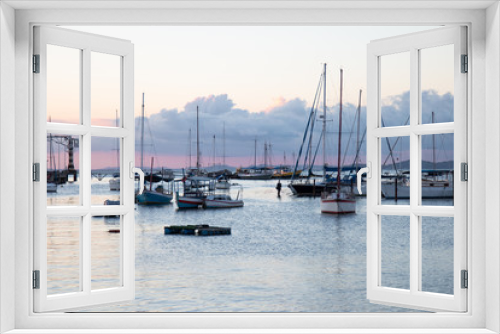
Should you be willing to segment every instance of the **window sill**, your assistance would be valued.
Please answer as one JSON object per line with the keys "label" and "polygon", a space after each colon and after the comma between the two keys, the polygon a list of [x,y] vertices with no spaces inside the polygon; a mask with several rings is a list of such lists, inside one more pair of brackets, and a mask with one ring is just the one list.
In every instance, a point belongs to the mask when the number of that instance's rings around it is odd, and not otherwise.
{"label": "window sill", "polygon": [[320,334],[376,334],[380,333],[389,334],[447,334],[492,334],[496,332],[485,329],[151,329],[145,330],[131,329],[127,330],[119,329],[109,329],[105,330],[95,329],[26,329],[18,329],[5,332],[5,334],[175,334],[231,334],[235,333],[254,334],[297,334],[301,333]]}

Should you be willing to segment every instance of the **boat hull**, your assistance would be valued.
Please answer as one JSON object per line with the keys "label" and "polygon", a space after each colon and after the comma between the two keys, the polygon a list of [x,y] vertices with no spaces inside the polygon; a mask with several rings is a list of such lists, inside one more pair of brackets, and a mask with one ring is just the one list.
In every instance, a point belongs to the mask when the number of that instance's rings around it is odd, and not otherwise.
{"label": "boat hull", "polygon": [[225,181],[219,181],[221,182],[216,182],[215,187],[217,189],[230,189],[231,185],[229,182]]}
{"label": "boat hull", "polygon": [[327,194],[322,194],[320,206],[322,213],[339,214],[356,213],[356,201],[353,194],[349,194],[343,193],[339,194],[335,193],[331,193]]}
{"label": "boat hull", "polygon": [[47,193],[57,193],[57,185],[54,183],[47,183]]}
{"label": "boat hull", "polygon": [[276,173],[272,175],[272,178],[275,179],[291,179],[292,177],[299,178],[302,172],[302,170],[300,170],[295,173],[295,174],[292,172],[288,172]]}
{"label": "boat hull", "polygon": [[114,178],[110,180],[109,179],[110,190],[113,191],[120,191],[120,179],[118,178]]}
{"label": "boat hull", "polygon": [[172,201],[173,197],[172,195],[159,193],[158,192],[148,191],[144,191],[141,195],[137,195],[136,197],[138,204],[143,205],[164,205],[168,204]]}
{"label": "boat hull", "polygon": [[243,207],[244,205],[243,201],[241,200],[230,200],[232,201],[226,200],[215,200],[205,199],[205,201],[203,205],[204,208],[226,208]]}
{"label": "boat hull", "polygon": [[324,182],[313,183],[307,182],[301,183],[303,182],[299,182],[297,183],[290,183],[288,186],[291,190],[294,195],[299,196],[319,196],[324,189],[325,189],[325,185]]}
{"label": "boat hull", "polygon": [[177,198],[176,202],[179,209],[184,209],[197,208],[202,205],[203,205],[205,199],[201,198],[182,196],[181,196]]}
{"label": "boat hull", "polygon": [[272,178],[272,174],[238,174],[237,177],[238,179],[247,180],[269,180]]}
{"label": "boat hull", "polygon": [[[421,188],[422,198],[425,199],[454,199],[454,191],[453,187],[434,186],[425,186]],[[382,183],[382,192],[383,196],[387,199],[396,199],[396,188],[393,183]],[[397,189],[397,199],[410,199],[410,186],[398,184]]]}

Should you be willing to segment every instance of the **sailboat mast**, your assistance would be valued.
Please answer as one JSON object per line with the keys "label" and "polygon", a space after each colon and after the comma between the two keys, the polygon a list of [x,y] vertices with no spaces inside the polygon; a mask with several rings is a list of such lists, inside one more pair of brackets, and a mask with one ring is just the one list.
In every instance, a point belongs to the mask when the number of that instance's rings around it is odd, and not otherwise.
{"label": "sailboat mast", "polygon": [[[436,170],[436,161],[435,144],[435,134],[433,134],[432,137],[433,156],[433,169]],[[436,122],[435,121],[434,117],[435,115],[433,110],[431,115],[432,117],[432,123]]]}
{"label": "sailboat mast", "polygon": [[326,179],[326,109],[327,111],[326,104],[326,68],[327,64],[325,62],[324,65],[324,69],[323,78],[324,82],[323,87],[323,127],[322,132],[323,130],[323,136],[322,140],[323,148],[323,179]]}
{"label": "sailboat mast", "polygon": [[223,124],[223,161],[222,163],[225,167],[226,163],[226,155],[225,138],[225,121]]}
{"label": "sailboat mast", "polygon": [[359,95],[357,113],[357,135],[356,154],[355,168],[356,174],[358,171],[359,152],[360,142],[360,121],[361,101],[362,91],[360,88],[359,93]]}
{"label": "sailboat mast", "polygon": [[[120,173],[120,154],[119,149],[120,143],[120,139],[117,138],[116,141],[116,148],[117,154],[116,159],[117,157],[117,163],[118,173]],[[115,125],[118,129],[119,125],[118,114],[118,110],[116,108],[115,115]]]}
{"label": "sailboat mast", "polygon": [[256,159],[257,143],[257,138],[255,138],[254,143],[254,165],[255,169],[257,166],[257,162],[256,164],[257,158]]}
{"label": "sailboat mast", "polygon": [[145,106],[145,102],[144,91],[143,93],[142,103],[141,122],[141,138],[140,142],[141,146],[141,170],[145,169],[144,168],[144,164],[143,166],[144,160],[144,122]]}
{"label": "sailboat mast", "polygon": [[337,177],[337,193],[340,194],[341,168],[341,147],[342,125],[342,104],[343,82],[343,69],[340,69],[340,92],[339,113],[339,125],[338,146],[338,159],[337,168],[338,172]]}
{"label": "sailboat mast", "polygon": [[216,138],[214,133],[213,138],[213,169],[215,172],[215,168],[216,162],[215,163],[216,158],[215,147],[216,147],[215,142],[216,144],[215,140]]}
{"label": "sailboat mast", "polygon": [[268,147],[267,146],[267,142],[264,142],[264,168],[268,167],[267,166],[267,151]]}
{"label": "sailboat mast", "polygon": [[199,109],[197,105],[197,152],[196,167],[199,172],[200,165],[199,160],[200,155],[199,152]]}
{"label": "sailboat mast", "polygon": [[191,135],[191,128],[189,128],[189,136],[188,141],[189,143],[188,147],[189,145],[189,169],[191,169],[192,163],[191,158],[192,160],[191,142],[192,144]]}

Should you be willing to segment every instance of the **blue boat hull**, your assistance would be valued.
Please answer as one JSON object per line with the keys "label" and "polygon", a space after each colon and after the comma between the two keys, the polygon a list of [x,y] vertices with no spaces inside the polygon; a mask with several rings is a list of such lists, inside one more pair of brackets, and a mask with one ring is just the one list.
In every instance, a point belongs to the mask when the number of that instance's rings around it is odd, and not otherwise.
{"label": "blue boat hull", "polygon": [[202,205],[203,205],[204,201],[204,198],[199,197],[195,197],[183,196],[177,198],[177,205],[179,209],[197,208]]}
{"label": "blue boat hull", "polygon": [[172,201],[173,197],[172,195],[164,194],[156,192],[148,191],[144,191],[142,195],[137,195],[137,200],[138,204],[143,205],[164,205],[168,204]]}

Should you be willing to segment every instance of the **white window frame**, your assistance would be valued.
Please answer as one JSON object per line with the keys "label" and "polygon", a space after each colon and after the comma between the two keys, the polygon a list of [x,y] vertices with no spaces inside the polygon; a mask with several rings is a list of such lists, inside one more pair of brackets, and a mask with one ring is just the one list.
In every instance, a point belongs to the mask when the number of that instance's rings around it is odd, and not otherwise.
{"label": "white window frame", "polygon": [[[466,129],[467,103],[467,73],[462,73],[461,56],[467,54],[466,44],[466,26],[450,26],[372,41],[368,46],[368,87],[367,114],[367,163],[370,167],[371,176],[367,181],[367,264],[367,297],[372,302],[391,305],[410,305],[417,309],[427,310],[464,312],[467,308],[467,290],[461,287],[461,270],[467,270],[467,181],[461,181],[460,175],[461,163],[467,163],[467,133]],[[421,50],[446,45],[453,45],[453,55],[454,117],[453,122],[429,124],[422,124],[421,61]],[[431,217],[452,217],[454,222],[453,281],[453,294],[448,295],[422,291],[422,270],[421,219],[426,216]],[[454,199],[453,206],[431,206],[422,204],[421,197],[422,135],[454,133]],[[384,69],[381,65],[381,57],[402,52],[407,53],[409,57],[410,87],[410,124],[403,126],[382,127],[381,76]],[[409,289],[399,289],[382,286],[382,242],[381,237],[382,217],[390,215],[409,217]],[[408,137],[410,142],[410,176],[410,205],[386,205],[381,201],[382,147],[387,137]]]}
{"label": "white window frame", "polygon": [[[292,328],[302,328],[301,332],[340,332],[347,328],[351,333],[360,332],[413,332],[410,328],[420,328],[419,332],[445,332],[488,333],[500,331],[500,265],[499,261],[500,179],[496,172],[500,161],[499,115],[500,101],[497,93],[500,89],[500,13],[497,2],[426,2],[407,5],[406,9],[390,9],[397,5],[374,1],[365,9],[366,3],[349,4],[338,0],[332,5],[300,2],[281,6],[273,2],[269,6],[256,2],[243,9],[237,5],[232,8],[222,8],[214,2],[193,4],[194,8],[179,9],[174,2],[170,8],[137,10],[133,9],[104,10],[100,9],[56,9],[66,4],[20,2],[20,6],[38,6],[38,9],[13,11],[9,4],[16,6],[16,1],[0,4],[0,68],[2,72],[0,91],[1,102],[0,145],[1,217],[0,290],[2,300],[0,307],[1,330],[16,329],[15,333],[37,333],[36,329],[63,329],[64,334],[79,328],[95,329],[87,332],[107,332],[99,329],[126,329],[130,333],[140,325],[152,329],[171,328],[163,332],[176,332],[175,328],[191,328],[195,332],[209,331],[214,332],[237,332],[236,328],[254,328],[253,332],[294,332]],[[468,146],[470,154],[469,221],[469,252],[470,286],[468,290],[469,312],[462,314],[185,314],[34,314],[32,310],[31,269],[32,239],[33,214],[27,209],[24,192],[31,193],[32,119],[30,60],[32,40],[31,32],[33,24],[58,24],[77,24],[179,24],[304,25],[393,24],[397,25],[464,24],[469,26],[469,45],[470,68],[468,100],[469,107],[468,132],[472,134]],[[12,141],[5,142],[13,132],[6,129],[5,121],[15,125],[15,148],[10,148]],[[3,172],[14,172],[26,176],[13,182]],[[8,200],[10,193],[4,185],[16,186],[15,200]],[[90,1],[77,6],[120,6],[115,3],[94,4]],[[10,86],[6,80],[15,77],[15,87]],[[15,115],[6,113],[5,108],[15,109]],[[39,10],[47,5],[50,10]],[[487,183],[485,174],[491,174]],[[15,64],[15,74],[10,70]],[[405,6],[398,1],[398,8]],[[152,6],[149,1],[143,7]],[[10,259],[14,253],[15,261]]]}
{"label": "white window frame", "polygon": [[[44,312],[133,300],[135,296],[135,250],[134,197],[135,135],[134,104],[134,45],[129,41],[59,28],[43,26],[35,26],[34,31],[34,54],[39,55],[39,73],[33,74],[34,92],[34,162],[39,164],[40,181],[33,184],[34,204],[34,269],[39,271],[39,288],[34,290],[34,312]],[[68,47],[79,51],[80,61],[80,112],[78,124],[71,124],[47,122],[47,44]],[[80,218],[79,235],[79,275],[80,288],[78,292],[49,295],[47,290],[47,221],[48,217],[76,217]],[[79,204],[70,206],[47,206],[47,165],[46,158],[48,133],[53,134],[78,136],[80,140]],[[91,121],[91,71],[92,51],[116,56],[120,62],[120,118],[120,127],[92,126]],[[120,216],[119,282],[117,287],[96,290],[92,290],[91,246],[92,242],[92,216],[107,216]],[[91,164],[92,140],[93,136],[117,139],[120,143],[120,205],[107,206],[91,204]]]}

